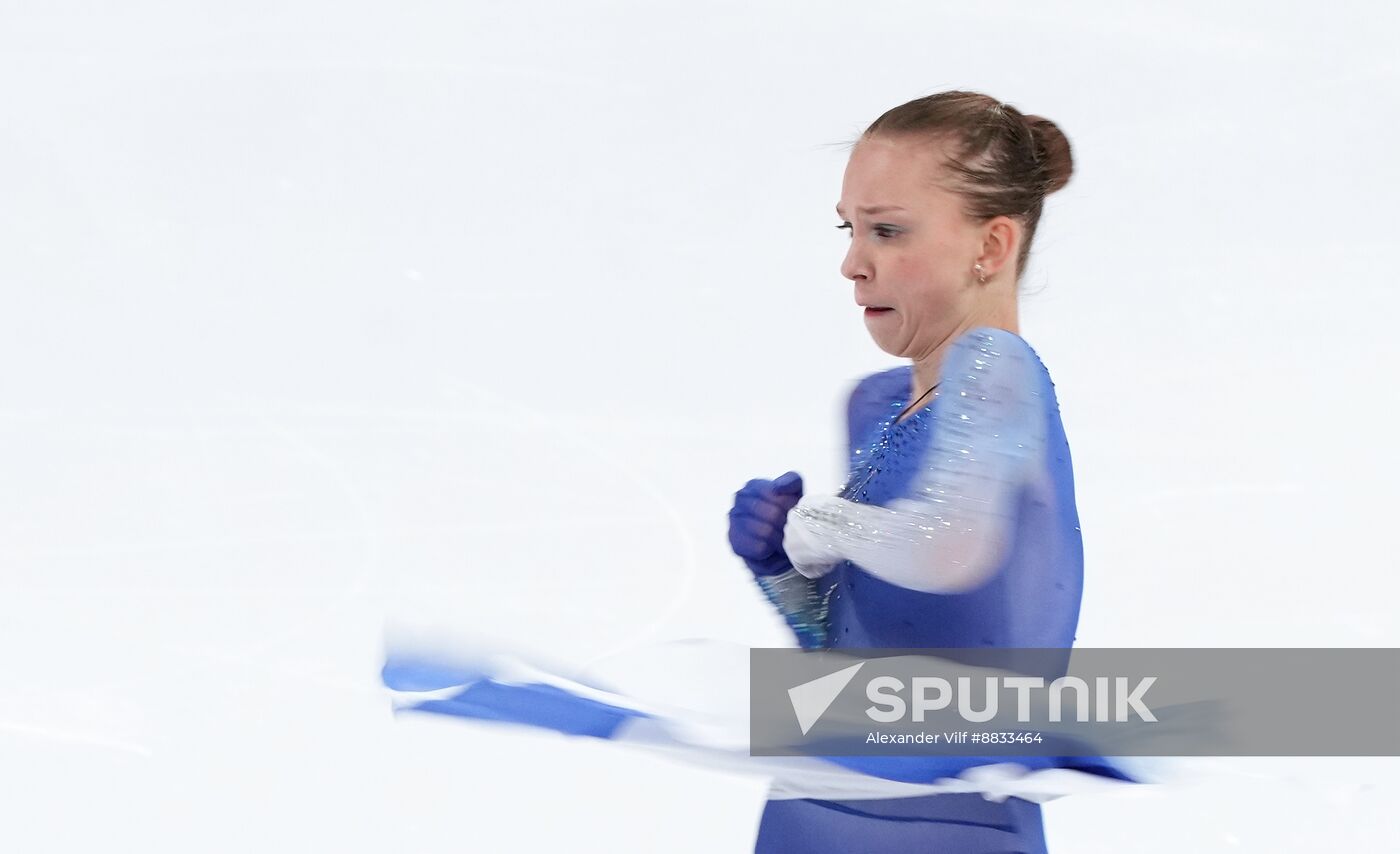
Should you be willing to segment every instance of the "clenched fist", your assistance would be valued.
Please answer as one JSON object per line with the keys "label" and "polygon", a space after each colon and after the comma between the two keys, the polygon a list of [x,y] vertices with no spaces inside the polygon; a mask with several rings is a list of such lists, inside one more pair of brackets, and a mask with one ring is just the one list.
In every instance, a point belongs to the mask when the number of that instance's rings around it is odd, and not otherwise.
{"label": "clenched fist", "polygon": [[798,473],[790,471],[773,480],[753,479],[735,494],[734,504],[729,513],[729,541],[732,549],[756,575],[776,575],[791,569],[792,565],[782,547],[787,514],[803,495],[802,481]]}

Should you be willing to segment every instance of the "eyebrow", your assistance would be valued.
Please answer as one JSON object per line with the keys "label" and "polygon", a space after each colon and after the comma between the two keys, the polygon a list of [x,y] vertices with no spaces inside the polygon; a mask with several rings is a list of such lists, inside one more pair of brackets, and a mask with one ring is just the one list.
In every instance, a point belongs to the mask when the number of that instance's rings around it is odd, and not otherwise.
{"label": "eyebrow", "polygon": [[[888,205],[880,205],[878,206],[869,206],[857,208],[859,212],[867,215],[877,213],[888,211],[902,211],[906,209],[900,206]],[[844,216],[839,204],[836,207],[836,211],[840,216]]]}

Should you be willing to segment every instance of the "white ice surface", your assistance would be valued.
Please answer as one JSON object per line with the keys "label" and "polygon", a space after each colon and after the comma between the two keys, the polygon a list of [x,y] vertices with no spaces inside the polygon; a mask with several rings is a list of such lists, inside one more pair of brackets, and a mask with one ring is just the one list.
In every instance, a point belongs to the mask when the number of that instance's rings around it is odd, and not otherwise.
{"label": "white ice surface", "polygon": [[[582,664],[657,639],[705,637],[776,646],[788,637],[724,544],[725,511],[746,479],[800,469],[810,489],[836,489],[843,473],[842,396],[858,376],[896,363],[871,344],[838,267],[848,238],[833,229],[846,142],[888,107],[946,88],[982,90],[1058,122],[1074,143],[1075,177],[1047,206],[1026,279],[1021,327],[1054,376],[1072,449],[1088,561],[1080,646],[1396,646],[1394,374],[1397,364],[1394,208],[1400,116],[1391,4],[1178,3],[1150,12],[1110,4],[776,3],[70,3],[0,4],[0,783],[6,851],[543,851],[749,851],[764,794],[758,783],[588,741],[394,719],[376,675],[386,619],[450,626]],[[1044,808],[1052,852],[1379,850],[1395,840],[1398,759],[1229,759],[1194,787],[1065,798]],[[568,537],[542,537],[521,515],[530,506],[562,523]]]}

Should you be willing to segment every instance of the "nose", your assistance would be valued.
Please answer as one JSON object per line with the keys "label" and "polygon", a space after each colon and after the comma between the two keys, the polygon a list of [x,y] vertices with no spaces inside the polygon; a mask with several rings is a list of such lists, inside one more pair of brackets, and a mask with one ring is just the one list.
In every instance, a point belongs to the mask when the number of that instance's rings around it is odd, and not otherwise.
{"label": "nose", "polygon": [[841,274],[846,278],[853,281],[868,278],[868,265],[863,253],[860,248],[860,241],[852,239],[840,268]]}

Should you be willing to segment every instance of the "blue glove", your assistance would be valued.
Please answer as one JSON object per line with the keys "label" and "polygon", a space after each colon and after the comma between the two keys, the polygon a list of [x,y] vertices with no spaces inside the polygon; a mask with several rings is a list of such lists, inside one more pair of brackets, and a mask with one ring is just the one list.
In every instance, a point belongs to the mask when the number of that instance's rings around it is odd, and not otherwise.
{"label": "blue glove", "polygon": [[788,513],[802,497],[803,487],[799,473],[790,471],[773,480],[753,479],[735,494],[734,504],[729,513],[729,541],[732,549],[756,576],[778,575],[793,567],[782,548],[785,522]]}

